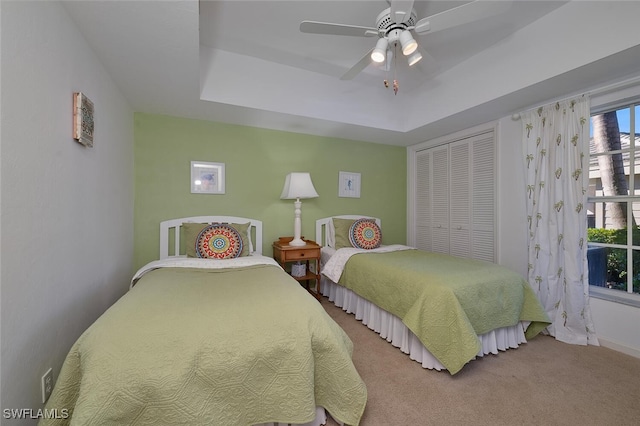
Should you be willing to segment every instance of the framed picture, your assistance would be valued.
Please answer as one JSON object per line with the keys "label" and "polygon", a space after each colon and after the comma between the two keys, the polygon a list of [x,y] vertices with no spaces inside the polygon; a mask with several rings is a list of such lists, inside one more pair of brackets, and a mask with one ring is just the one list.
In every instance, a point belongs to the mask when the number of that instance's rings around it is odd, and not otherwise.
{"label": "framed picture", "polygon": [[225,194],[225,163],[219,163],[195,161],[191,161],[191,193],[208,194]]}
{"label": "framed picture", "polygon": [[82,92],[75,92],[73,95],[73,138],[84,146],[93,147],[94,123],[94,103],[86,97]]}
{"label": "framed picture", "polygon": [[343,197],[360,198],[361,174],[359,173],[347,172],[339,171],[339,197]]}

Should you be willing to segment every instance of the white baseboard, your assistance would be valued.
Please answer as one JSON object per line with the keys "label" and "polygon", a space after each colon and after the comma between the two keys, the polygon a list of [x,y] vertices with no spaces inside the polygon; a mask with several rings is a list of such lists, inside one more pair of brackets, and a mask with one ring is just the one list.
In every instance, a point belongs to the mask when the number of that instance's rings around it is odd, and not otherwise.
{"label": "white baseboard", "polygon": [[640,359],[640,350],[628,347],[615,342],[614,342],[598,337],[598,340],[601,346],[623,353]]}

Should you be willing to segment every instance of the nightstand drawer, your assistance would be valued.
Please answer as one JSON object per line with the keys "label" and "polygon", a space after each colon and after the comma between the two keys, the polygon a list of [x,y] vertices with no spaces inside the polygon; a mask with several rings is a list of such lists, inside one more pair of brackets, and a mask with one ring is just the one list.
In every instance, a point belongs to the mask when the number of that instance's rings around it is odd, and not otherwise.
{"label": "nightstand drawer", "polygon": [[286,261],[290,261],[310,259],[315,259],[320,257],[320,249],[313,248],[315,249],[301,249],[287,250],[285,253]]}

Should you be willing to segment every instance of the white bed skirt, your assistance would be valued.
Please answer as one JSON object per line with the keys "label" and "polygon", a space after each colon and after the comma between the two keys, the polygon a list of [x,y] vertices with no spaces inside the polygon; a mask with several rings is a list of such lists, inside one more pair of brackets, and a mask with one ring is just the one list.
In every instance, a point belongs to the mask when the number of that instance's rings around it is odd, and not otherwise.
{"label": "white bed skirt", "polygon": [[327,420],[326,412],[324,408],[320,407],[316,407],[316,416],[314,420],[310,422],[302,424],[275,423],[261,423],[254,426],[290,426],[288,425],[295,426],[318,426],[325,425]]}
{"label": "white bed skirt", "polygon": [[[326,277],[322,275],[321,293],[337,306],[342,308],[345,312],[354,314],[356,319],[361,321],[366,326],[377,333],[383,338],[406,354],[413,360],[421,364],[424,369],[447,370],[423,345],[414,333],[409,330],[400,319],[361,297],[350,290],[335,283]],[[479,336],[482,347],[476,357],[481,357],[486,354],[496,354],[500,351],[504,351],[511,348],[516,348],[522,343],[526,343],[523,323],[514,326],[497,329]]]}

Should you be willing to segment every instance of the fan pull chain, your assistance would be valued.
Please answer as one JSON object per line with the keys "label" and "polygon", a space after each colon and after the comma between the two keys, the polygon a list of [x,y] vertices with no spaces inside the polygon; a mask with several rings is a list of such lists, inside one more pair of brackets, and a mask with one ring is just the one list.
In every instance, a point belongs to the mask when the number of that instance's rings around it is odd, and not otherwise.
{"label": "fan pull chain", "polygon": [[386,65],[385,63],[387,77],[383,81],[385,88],[389,88],[389,79],[390,61],[388,51],[385,58]]}
{"label": "fan pull chain", "polygon": [[397,78],[397,43],[395,43],[394,46],[394,74],[393,87],[394,95],[397,95],[399,88],[399,84]]}
{"label": "fan pull chain", "polygon": [[386,72],[387,74],[387,78],[383,80],[383,85],[384,83],[385,88],[389,88],[389,80],[390,78],[389,74],[392,67],[393,67],[393,87],[394,95],[397,95],[399,88],[399,83],[397,79],[397,43],[394,44],[393,59],[393,65],[389,59],[389,54],[385,59],[387,64],[387,68]]}

